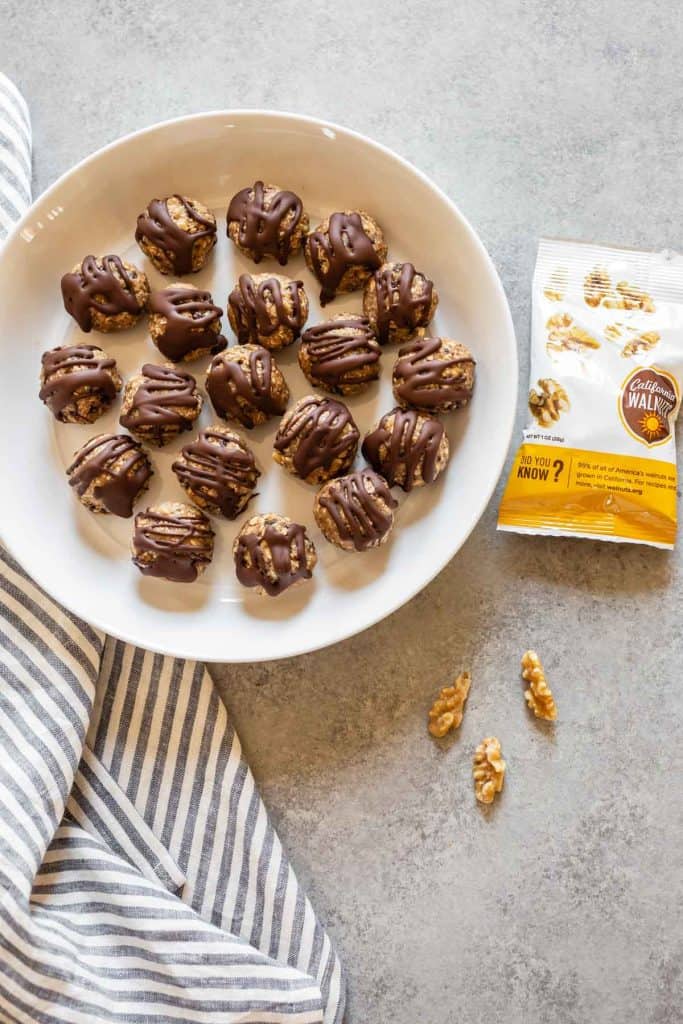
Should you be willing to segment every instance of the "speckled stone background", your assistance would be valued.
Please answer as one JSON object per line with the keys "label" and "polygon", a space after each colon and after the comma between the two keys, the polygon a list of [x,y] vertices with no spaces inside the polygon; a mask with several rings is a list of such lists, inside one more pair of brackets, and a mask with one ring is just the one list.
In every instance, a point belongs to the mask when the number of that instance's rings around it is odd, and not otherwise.
{"label": "speckled stone background", "polygon": [[[497,496],[463,550],[422,595],[377,627],[332,649],[294,660],[244,668],[220,667],[214,671],[286,847],[349,971],[349,1024],[670,1024],[681,1019],[682,909],[681,757],[682,557],[637,547],[496,535]],[[680,5],[672,0],[594,0],[515,2],[507,0],[305,3],[208,2],[0,0],[0,67],[16,79],[30,103],[34,122],[36,192],[95,148],[129,131],[178,114],[225,107],[270,107],[319,115],[366,132],[416,163],[453,197],[478,229],[501,273],[516,323],[526,388],[530,282],[537,238],[540,233],[654,247],[680,247],[683,102]],[[475,677],[463,726],[454,741],[438,746],[425,733],[425,713],[436,690],[466,663]],[[518,676],[518,655],[531,643],[543,653],[561,712],[556,728],[538,725],[526,712]],[[504,795],[491,810],[474,803],[469,765],[475,743],[490,732],[500,736],[509,769]]]}

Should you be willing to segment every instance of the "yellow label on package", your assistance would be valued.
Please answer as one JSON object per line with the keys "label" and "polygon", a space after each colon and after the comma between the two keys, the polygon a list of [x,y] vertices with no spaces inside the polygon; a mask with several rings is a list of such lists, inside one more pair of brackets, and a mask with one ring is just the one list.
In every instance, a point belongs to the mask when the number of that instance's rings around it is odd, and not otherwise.
{"label": "yellow label on package", "polygon": [[676,537],[676,461],[674,427],[680,406],[683,371],[683,258],[672,253],[646,253],[568,242],[541,240],[533,285],[530,387],[527,400],[530,418],[522,446],[517,451],[499,510],[498,529],[525,533],[596,538],[673,548]]}

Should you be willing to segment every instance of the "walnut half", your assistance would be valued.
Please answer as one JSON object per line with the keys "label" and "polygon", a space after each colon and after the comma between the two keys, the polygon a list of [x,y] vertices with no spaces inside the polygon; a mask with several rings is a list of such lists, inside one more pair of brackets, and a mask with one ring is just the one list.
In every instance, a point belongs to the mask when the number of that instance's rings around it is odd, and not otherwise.
{"label": "walnut half", "polygon": [[476,749],[473,760],[473,774],[475,794],[477,800],[482,803],[489,804],[493,802],[496,794],[502,790],[505,775],[506,765],[503,759],[499,740],[494,737],[486,737]]}
{"label": "walnut half", "polygon": [[551,691],[548,685],[543,667],[538,654],[532,650],[528,650],[523,656],[521,662],[523,679],[530,684],[525,691],[525,698],[529,707],[537,718],[553,722],[557,717],[557,708]]}
{"label": "walnut half", "polygon": [[431,735],[438,738],[445,736],[447,732],[460,726],[464,712],[464,704],[469,692],[471,683],[470,672],[462,671],[452,686],[441,689],[439,696],[429,711],[428,729]]}

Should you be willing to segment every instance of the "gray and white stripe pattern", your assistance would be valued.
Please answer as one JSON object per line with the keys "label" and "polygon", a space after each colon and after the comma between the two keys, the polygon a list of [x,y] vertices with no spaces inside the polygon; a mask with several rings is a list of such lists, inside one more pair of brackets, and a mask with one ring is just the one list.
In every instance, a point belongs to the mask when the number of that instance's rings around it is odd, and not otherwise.
{"label": "gray and white stripe pattern", "polygon": [[[340,1024],[345,1004],[340,962],[298,883],[265,810],[223,705],[203,665],[156,655],[104,636],[54,603],[0,547],[0,1024],[173,1024]],[[4,164],[0,150],[0,195],[21,196],[12,173],[9,193],[4,193],[4,166],[27,168],[16,153]],[[0,112],[7,96],[16,104],[16,92],[0,74]],[[0,197],[0,230],[7,209]],[[29,126],[25,108],[20,121],[11,124]],[[13,220],[21,212],[10,198]]]}
{"label": "gray and white stripe pattern", "polygon": [[28,109],[23,98],[12,82],[0,71],[0,242],[6,237],[15,222],[31,201],[31,129]]}

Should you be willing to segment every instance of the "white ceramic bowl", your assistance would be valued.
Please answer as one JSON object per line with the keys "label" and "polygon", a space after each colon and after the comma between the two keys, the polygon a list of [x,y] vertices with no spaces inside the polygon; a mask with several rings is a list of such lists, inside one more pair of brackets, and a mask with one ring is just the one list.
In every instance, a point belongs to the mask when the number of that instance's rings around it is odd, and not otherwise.
{"label": "white ceramic bowl", "polygon": [[[483,512],[501,471],[511,434],[517,383],[516,345],[508,307],[498,276],[477,235],[451,201],[421,173],[387,149],[347,129],[308,118],[279,113],[238,111],[203,114],[161,124],[114,142],[67,173],[34,204],[0,252],[0,344],[2,348],[2,540],[37,582],[70,610],[117,637],[164,653],[225,662],[255,661],[294,655],[334,643],[379,621],[422,589],[457,552]],[[63,473],[74,450],[95,433],[117,429],[118,407],[91,427],[58,424],[37,398],[41,352],[83,337],[62,308],[59,277],[88,254],[117,253],[144,267],[154,288],[166,283],[133,243],[136,216],[151,197],[178,192],[202,199],[219,215],[219,243],[206,269],[191,279],[211,291],[221,307],[239,273],[254,268],[226,239],[224,213],[231,194],[259,177],[300,193],[313,222],[336,209],[364,208],[384,227],[392,259],[409,259],[435,281],[441,299],[433,330],[468,344],[477,358],[477,384],[471,406],[446,418],[453,458],[441,481],[402,498],[391,542],[366,554],[346,554],[326,543],[312,517],[314,490],[288,475],[270,459],[276,421],[248,434],[264,474],[249,511],[280,511],[309,527],[320,557],[313,581],[273,599],[257,596],[236,583],[231,556],[232,540],[240,524],[218,522],[214,562],[199,582],[188,586],[142,577],[129,560],[131,521],[90,514],[75,500]],[[145,361],[163,362],[142,324],[132,331],[88,337],[114,355],[125,378]],[[382,382],[348,403],[363,433],[392,405],[390,381],[396,346],[384,349]],[[169,466],[189,434],[152,457],[157,472],[143,504],[184,496]],[[278,359],[295,398],[311,391],[297,365],[295,345]],[[284,272],[304,279],[311,302],[310,324],[321,318],[316,285],[300,255]],[[334,300],[324,312],[361,311],[361,292]],[[207,361],[187,367],[202,383]],[[200,423],[213,421],[208,399]],[[234,341],[225,317],[224,332]]]}

